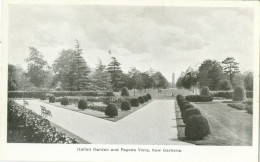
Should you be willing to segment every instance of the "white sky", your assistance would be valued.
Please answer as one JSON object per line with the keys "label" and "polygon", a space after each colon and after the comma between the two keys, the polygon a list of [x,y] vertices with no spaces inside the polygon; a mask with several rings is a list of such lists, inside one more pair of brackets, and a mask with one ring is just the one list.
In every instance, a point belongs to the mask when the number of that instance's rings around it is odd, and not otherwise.
{"label": "white sky", "polygon": [[42,53],[50,65],[59,56],[59,52],[63,49],[74,48],[74,40],[79,39],[83,51],[83,55],[90,67],[94,68],[99,58],[107,65],[110,61],[110,56],[107,51],[112,50],[112,55],[118,59],[124,72],[128,71],[130,67],[134,66],[141,71],[149,70],[151,68],[161,71],[170,82],[173,71],[178,77],[181,71],[185,71],[190,66],[195,66],[207,59],[214,59],[221,61],[228,57],[233,56],[240,64],[241,71],[253,70],[253,11],[249,8],[207,8],[177,7],[149,7],[103,6],[80,6],[24,5],[10,5],[9,22],[9,63],[16,64],[26,68],[24,59],[29,55],[29,46],[35,47]]}

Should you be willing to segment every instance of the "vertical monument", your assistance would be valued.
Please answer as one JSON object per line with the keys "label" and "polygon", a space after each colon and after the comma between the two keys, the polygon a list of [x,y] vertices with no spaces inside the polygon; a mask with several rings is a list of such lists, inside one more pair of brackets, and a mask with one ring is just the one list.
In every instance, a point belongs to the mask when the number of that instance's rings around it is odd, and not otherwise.
{"label": "vertical monument", "polygon": [[176,74],[172,73],[172,88],[175,87],[175,75]]}

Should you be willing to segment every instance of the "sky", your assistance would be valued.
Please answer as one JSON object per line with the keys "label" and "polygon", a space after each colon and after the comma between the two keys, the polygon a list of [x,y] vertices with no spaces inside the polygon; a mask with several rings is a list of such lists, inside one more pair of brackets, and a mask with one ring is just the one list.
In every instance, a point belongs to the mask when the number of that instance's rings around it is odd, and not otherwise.
{"label": "sky", "polygon": [[[83,56],[90,67],[94,68],[96,67],[99,57],[106,66],[111,60],[111,56],[116,57],[121,64],[121,69],[127,73],[130,67],[135,67],[141,71],[146,71],[151,68],[159,71],[171,82],[172,72],[177,77],[190,66],[196,68],[206,59],[210,59],[221,61],[228,57],[234,57],[240,64],[239,66],[241,71],[253,70],[253,26],[254,14],[252,8],[215,8],[211,7],[207,8],[199,7],[167,7],[159,6],[155,7],[143,6],[91,6],[87,5],[83,6],[75,5],[71,6],[45,5],[11,5],[9,9],[9,47],[8,62],[26,68],[25,60],[29,55],[29,46],[37,48],[44,56],[47,61],[51,65],[63,49],[70,49],[75,47],[75,39],[78,39],[83,50]],[[112,55],[107,52],[110,50]]]}

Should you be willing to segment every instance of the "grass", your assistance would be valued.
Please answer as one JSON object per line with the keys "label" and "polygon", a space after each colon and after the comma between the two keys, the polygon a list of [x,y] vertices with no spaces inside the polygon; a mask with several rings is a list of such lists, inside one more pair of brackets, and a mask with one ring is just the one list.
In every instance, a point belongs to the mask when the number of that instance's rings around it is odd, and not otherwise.
{"label": "grass", "polygon": [[211,134],[207,137],[202,140],[189,140],[185,138],[185,125],[180,118],[178,121],[178,117],[180,117],[180,113],[178,111],[179,109],[176,105],[176,113],[178,129],[178,136],[180,140],[198,145],[219,145],[224,146],[222,145],[241,146],[252,146],[252,115],[247,113],[243,110],[238,110],[228,107],[226,103],[205,103],[201,104],[199,103],[193,104],[198,108],[199,108],[202,113],[202,115],[208,119],[211,129]]}
{"label": "grass", "polygon": [[150,101],[143,103],[145,104],[140,104],[139,107],[132,107],[131,110],[126,111],[122,111],[120,107],[118,107],[118,116],[114,117],[110,117],[106,116],[104,112],[88,109],[83,110],[79,109],[78,109],[77,105],[67,105],[65,106],[60,104],[60,102],[50,103],[47,100],[43,101],[40,100],[40,101],[45,103],[48,104],[58,107],[66,109],[73,111],[74,111],[88,115],[96,117],[110,121],[115,122],[129,115],[138,110],[144,106],[150,103],[153,100],[148,100]]}

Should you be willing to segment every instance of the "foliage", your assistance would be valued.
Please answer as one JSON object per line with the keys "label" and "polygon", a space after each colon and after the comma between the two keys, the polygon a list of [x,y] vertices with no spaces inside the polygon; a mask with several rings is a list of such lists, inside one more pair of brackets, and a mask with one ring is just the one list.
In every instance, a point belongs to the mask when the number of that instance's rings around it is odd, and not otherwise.
{"label": "foliage", "polygon": [[159,72],[156,72],[156,73],[151,76],[151,77],[154,82],[154,86],[158,88],[158,89],[163,88],[167,88],[169,87],[169,83],[165,77]]}
{"label": "foliage", "polygon": [[249,98],[253,98],[253,91],[250,91],[246,92],[246,97]]}
{"label": "foliage", "polygon": [[29,110],[22,106],[17,104],[14,101],[10,100],[8,102],[8,117],[7,134],[8,132],[7,138],[7,142],[16,143],[63,143],[68,144],[77,143],[77,140],[73,138],[68,137],[65,133],[58,132],[55,127],[51,126],[50,122],[46,119],[30,110]]}
{"label": "foliage", "polygon": [[253,73],[252,72],[248,72],[245,74],[244,81],[244,86],[246,90],[251,91],[253,90]]}
{"label": "foliage", "polygon": [[82,99],[80,99],[78,103],[78,108],[83,110],[88,108],[88,106],[86,100]]}
{"label": "foliage", "polygon": [[219,81],[217,86],[218,88],[216,89],[221,90],[228,90],[232,89],[232,86],[229,79],[223,79]]}
{"label": "foliage", "polygon": [[69,99],[66,97],[62,97],[61,101],[61,105],[69,105]]}
{"label": "foliage", "polygon": [[151,94],[147,93],[147,96],[148,100],[151,100],[152,98]]}
{"label": "foliage", "polygon": [[125,110],[126,111],[131,109],[131,103],[128,101],[126,100],[122,102],[121,105],[121,110]]}
{"label": "foliage", "polygon": [[244,77],[241,73],[237,73],[233,75],[232,80],[232,87],[236,87],[239,86],[243,87],[244,85]]}
{"label": "foliage", "polygon": [[186,70],[186,72],[182,74],[181,79],[182,77],[182,84],[184,88],[189,89],[193,86],[195,86],[196,85],[198,80],[198,76],[197,71],[196,71],[190,67]]}
{"label": "foliage", "polygon": [[142,104],[146,101],[144,99],[143,96],[139,96],[138,99],[139,103]]}
{"label": "foliage", "polygon": [[111,79],[111,84],[114,91],[118,91],[121,87],[122,83],[122,71],[120,65],[121,65],[117,60],[115,57],[111,57],[112,60],[108,65],[107,71],[110,73]]}
{"label": "foliage", "polygon": [[234,74],[239,72],[239,66],[238,68],[239,63],[236,62],[234,57],[230,57],[226,58],[223,62],[222,60],[223,68],[224,73],[228,74],[229,76],[230,81],[232,82],[234,75]]}
{"label": "foliage", "polygon": [[144,95],[143,97],[145,102],[147,102],[149,100],[147,96],[148,95]]}
{"label": "foliage", "polygon": [[195,115],[201,115],[201,113],[199,109],[195,108],[188,108],[190,109],[186,109],[182,114],[183,121],[186,125],[187,121],[187,120],[190,116]]}
{"label": "foliage", "polygon": [[116,105],[111,103],[109,104],[108,105],[105,111],[105,115],[106,115],[110,117],[118,116],[118,110]]}
{"label": "foliage", "polygon": [[239,110],[244,110],[245,108],[243,104],[244,103],[231,103],[227,104],[228,106]]}
{"label": "foliage", "polygon": [[200,140],[204,138],[206,136],[210,134],[210,126],[206,118],[201,115],[191,115],[187,120],[185,130],[185,134],[186,138],[196,140]]}
{"label": "foliage", "polygon": [[124,96],[129,97],[130,96],[129,91],[127,87],[123,87],[121,91],[121,96]]}
{"label": "foliage", "polygon": [[50,96],[49,99],[49,103],[55,103],[55,97],[54,96]]}
{"label": "foliage", "polygon": [[181,112],[183,113],[187,110],[195,107],[193,105],[189,103],[184,103],[186,104],[182,104],[180,108]]}
{"label": "foliage", "polygon": [[245,108],[249,114],[253,114],[253,102],[251,98],[249,101],[248,99],[245,103]]}
{"label": "foliage", "polygon": [[234,90],[233,97],[233,101],[241,101],[245,100],[245,96],[246,98],[245,93],[245,92],[243,87],[238,86],[238,88],[237,86]]}
{"label": "foliage", "polygon": [[47,98],[46,94],[42,94],[40,97],[40,100],[46,100]]}
{"label": "foliage", "polygon": [[194,95],[188,95],[190,96],[186,96],[185,99],[190,102],[212,102],[213,98],[212,96],[208,96]]}
{"label": "foliage", "polygon": [[212,96],[215,97],[222,97],[226,99],[232,99],[233,93],[234,92],[216,92],[218,93],[213,93]]}
{"label": "foliage", "polygon": [[201,90],[200,95],[205,96],[209,96],[210,95],[209,90],[210,89],[206,86],[203,86]]}
{"label": "foliage", "polygon": [[136,107],[140,106],[139,105],[139,102],[137,98],[133,98],[129,101],[131,102],[131,106]]}

